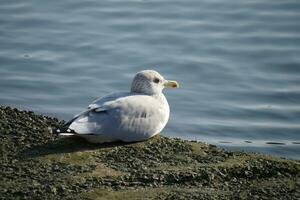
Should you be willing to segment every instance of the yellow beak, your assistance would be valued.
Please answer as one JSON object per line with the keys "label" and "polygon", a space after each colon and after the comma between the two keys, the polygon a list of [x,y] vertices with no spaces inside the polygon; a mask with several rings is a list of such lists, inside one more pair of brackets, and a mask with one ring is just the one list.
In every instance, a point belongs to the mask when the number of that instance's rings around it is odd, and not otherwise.
{"label": "yellow beak", "polygon": [[178,82],[173,80],[166,80],[166,82],[164,84],[165,87],[172,88],[178,88],[179,86]]}

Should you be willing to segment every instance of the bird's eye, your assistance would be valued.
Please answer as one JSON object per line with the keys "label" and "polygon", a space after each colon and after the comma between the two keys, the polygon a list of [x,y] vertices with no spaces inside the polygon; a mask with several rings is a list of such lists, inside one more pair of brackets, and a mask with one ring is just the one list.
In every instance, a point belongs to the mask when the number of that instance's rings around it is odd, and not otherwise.
{"label": "bird's eye", "polygon": [[157,78],[154,78],[153,81],[155,83],[159,83],[161,81]]}

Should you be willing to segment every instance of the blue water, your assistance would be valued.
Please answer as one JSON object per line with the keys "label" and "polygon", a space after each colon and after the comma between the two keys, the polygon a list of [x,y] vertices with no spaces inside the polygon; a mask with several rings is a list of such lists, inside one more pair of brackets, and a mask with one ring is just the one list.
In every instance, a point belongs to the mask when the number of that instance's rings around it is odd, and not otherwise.
{"label": "blue water", "polygon": [[[133,76],[137,71],[145,69],[155,69],[169,79],[177,79],[181,86],[179,89],[165,91],[171,107],[171,118],[163,133],[165,135],[208,142],[231,149],[265,152],[284,157],[300,159],[300,0],[253,0],[249,1],[197,0],[178,1],[174,0],[94,0],[82,1],[76,0],[52,1],[28,0],[24,1],[12,0],[1,0],[0,5],[0,104],[13,106],[34,111],[67,120],[82,110],[97,97],[111,92],[128,90]],[[280,144],[267,143],[276,142]]]}

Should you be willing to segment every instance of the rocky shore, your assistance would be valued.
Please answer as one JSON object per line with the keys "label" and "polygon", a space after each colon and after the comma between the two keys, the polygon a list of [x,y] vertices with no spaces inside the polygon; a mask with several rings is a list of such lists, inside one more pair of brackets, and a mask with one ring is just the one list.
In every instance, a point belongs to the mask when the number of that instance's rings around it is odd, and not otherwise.
{"label": "rocky shore", "polygon": [[0,199],[285,199],[300,199],[300,161],[284,159],[257,153],[229,152],[215,146],[195,141],[186,141],[179,139],[158,136],[144,142],[126,144],[120,143],[101,145],[90,144],[79,138],[59,138],[49,132],[48,127],[58,127],[63,121],[34,113],[29,111],[22,111],[8,107],[0,107],[0,137],[1,141],[0,162]]}

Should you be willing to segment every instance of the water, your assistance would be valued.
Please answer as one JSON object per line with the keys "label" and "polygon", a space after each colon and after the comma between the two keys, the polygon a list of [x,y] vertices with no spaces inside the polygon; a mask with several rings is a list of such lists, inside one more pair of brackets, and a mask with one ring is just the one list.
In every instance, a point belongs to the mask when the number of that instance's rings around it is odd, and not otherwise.
{"label": "water", "polygon": [[126,0],[80,1],[76,0],[54,1],[45,1],[29,0],[25,1],[3,0],[0,5],[0,104],[31,110],[63,119],[68,119],[85,108],[89,103],[97,97],[111,92],[129,89],[131,79],[136,72],[143,69],[156,69],[167,78],[178,80],[182,88],[165,91],[171,107],[171,118],[163,133],[165,135],[204,141],[233,149],[265,152],[286,157],[300,159],[300,7],[300,0],[253,0],[249,1],[195,0],[182,1],[166,0]]}

